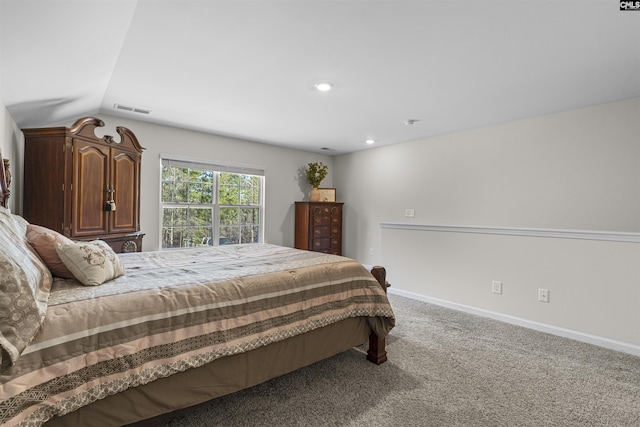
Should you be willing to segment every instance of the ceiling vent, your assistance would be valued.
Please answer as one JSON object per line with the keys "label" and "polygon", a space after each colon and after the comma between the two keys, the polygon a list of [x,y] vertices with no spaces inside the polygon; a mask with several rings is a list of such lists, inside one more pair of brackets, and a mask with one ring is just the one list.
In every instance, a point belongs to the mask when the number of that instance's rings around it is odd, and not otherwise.
{"label": "ceiling vent", "polygon": [[128,106],[116,103],[115,105],[114,103],[114,109],[117,109],[136,113],[145,114],[150,114],[152,110],[143,109],[141,108]]}

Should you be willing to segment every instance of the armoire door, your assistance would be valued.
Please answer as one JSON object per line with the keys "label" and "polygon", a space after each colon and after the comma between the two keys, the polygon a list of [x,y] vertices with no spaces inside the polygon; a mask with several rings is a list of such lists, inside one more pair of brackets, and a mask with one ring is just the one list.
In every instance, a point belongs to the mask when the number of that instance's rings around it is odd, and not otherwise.
{"label": "armoire door", "polygon": [[111,193],[116,207],[115,211],[110,212],[110,233],[123,233],[134,232],[138,230],[139,212],[139,199],[137,195],[139,188],[139,176],[140,160],[138,156],[129,152],[123,151],[113,148],[111,154],[111,174],[110,185],[113,192]]}
{"label": "armoire door", "polygon": [[95,144],[75,140],[73,150],[73,179],[72,196],[74,200],[72,207],[71,237],[78,237],[108,233],[108,227],[106,206],[109,175],[109,148]]}

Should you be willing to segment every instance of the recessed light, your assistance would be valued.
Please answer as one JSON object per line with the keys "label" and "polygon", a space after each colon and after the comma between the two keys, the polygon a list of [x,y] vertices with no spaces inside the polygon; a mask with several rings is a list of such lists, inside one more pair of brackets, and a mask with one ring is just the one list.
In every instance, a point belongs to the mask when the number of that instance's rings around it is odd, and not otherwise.
{"label": "recessed light", "polygon": [[370,145],[375,143],[375,140],[373,139],[367,139],[365,142]]}
{"label": "recessed light", "polygon": [[321,82],[317,82],[315,85],[316,89],[320,91],[325,92],[331,90],[333,87],[333,83],[327,81],[323,81]]}

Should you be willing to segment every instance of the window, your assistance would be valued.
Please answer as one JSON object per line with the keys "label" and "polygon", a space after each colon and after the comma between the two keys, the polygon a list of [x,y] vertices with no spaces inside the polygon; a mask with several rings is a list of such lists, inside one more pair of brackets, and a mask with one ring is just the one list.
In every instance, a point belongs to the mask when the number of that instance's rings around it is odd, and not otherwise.
{"label": "window", "polygon": [[169,158],[162,158],[161,190],[162,232],[162,249],[246,243],[257,243],[263,241],[263,204],[264,170],[252,167],[205,163]]}

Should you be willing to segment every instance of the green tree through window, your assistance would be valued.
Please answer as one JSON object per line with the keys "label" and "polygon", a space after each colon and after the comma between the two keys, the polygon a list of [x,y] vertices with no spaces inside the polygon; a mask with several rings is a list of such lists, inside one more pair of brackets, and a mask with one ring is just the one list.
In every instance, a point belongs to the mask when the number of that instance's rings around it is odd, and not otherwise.
{"label": "green tree through window", "polygon": [[258,175],[217,170],[216,165],[212,165],[163,159],[162,164],[162,248],[177,248],[244,243],[256,243],[261,241],[263,203],[262,200],[264,176]]}

